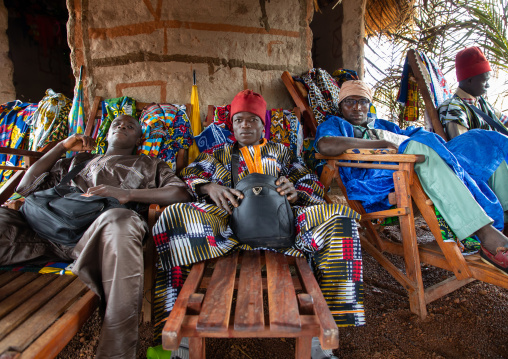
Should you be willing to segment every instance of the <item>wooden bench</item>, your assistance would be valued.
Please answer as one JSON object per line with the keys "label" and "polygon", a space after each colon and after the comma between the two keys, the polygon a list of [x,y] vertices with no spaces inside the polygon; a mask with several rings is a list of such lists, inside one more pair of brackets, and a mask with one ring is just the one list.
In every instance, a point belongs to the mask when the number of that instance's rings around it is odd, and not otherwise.
{"label": "wooden bench", "polygon": [[98,298],[77,276],[65,275],[42,274],[26,272],[0,272],[0,358],[4,359],[11,358],[54,358],[73,337],[98,306]]}
{"label": "wooden bench", "polygon": [[[190,358],[205,358],[205,338],[270,338],[275,337],[296,338],[296,358],[311,358],[311,337],[319,337],[323,349],[338,349],[338,328],[328,307],[310,267],[305,258],[287,257],[279,253],[268,251],[242,251],[214,260],[210,260],[194,264],[189,275],[184,284],[163,330],[162,337],[163,348],[167,350],[177,350],[182,337],[189,337]],[[297,276],[291,276],[290,264],[295,266]]]}

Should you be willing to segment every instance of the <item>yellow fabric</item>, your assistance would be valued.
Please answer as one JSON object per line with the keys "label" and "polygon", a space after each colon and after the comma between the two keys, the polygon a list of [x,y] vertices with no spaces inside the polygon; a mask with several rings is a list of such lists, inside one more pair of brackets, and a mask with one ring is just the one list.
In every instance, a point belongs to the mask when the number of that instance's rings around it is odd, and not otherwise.
{"label": "yellow fabric", "polygon": [[[200,117],[199,100],[198,96],[197,85],[193,85],[191,95],[191,107],[192,105],[191,114],[191,118],[190,118],[192,133],[194,137],[200,134],[202,130]],[[194,140],[192,145],[189,149],[189,163],[193,162],[199,154],[199,150]]]}
{"label": "yellow fabric", "polygon": [[257,173],[264,174],[263,170],[261,158],[261,149],[267,142],[266,138],[264,138],[261,144],[255,145],[253,146],[254,152],[254,157],[253,159],[250,153],[248,147],[244,147],[240,148],[250,174],[251,173]]}

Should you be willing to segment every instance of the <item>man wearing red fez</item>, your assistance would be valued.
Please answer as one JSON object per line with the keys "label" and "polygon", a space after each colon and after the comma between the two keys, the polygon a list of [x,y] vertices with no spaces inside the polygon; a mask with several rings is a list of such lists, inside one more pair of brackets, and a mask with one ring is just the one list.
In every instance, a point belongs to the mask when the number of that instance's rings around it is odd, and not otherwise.
{"label": "man wearing red fez", "polygon": [[[362,263],[360,244],[355,219],[359,215],[343,205],[325,203],[323,188],[316,175],[299,162],[289,148],[282,144],[269,141],[264,136],[266,108],[266,102],[261,95],[250,90],[244,90],[237,94],[231,104],[232,127],[237,143],[214,147],[211,153],[201,153],[196,160],[181,172],[181,176],[194,195],[196,202],[167,207],[154,228],[154,237],[163,268],[167,271],[169,289],[167,293],[176,293],[177,288],[171,278],[176,273],[180,273],[196,262],[228,254],[237,249],[250,250],[255,249],[236,238],[229,225],[229,218],[234,208],[240,206],[245,195],[232,185],[232,154],[234,146],[238,146],[238,182],[253,173],[260,173],[276,177],[280,196],[286,196],[291,205],[295,219],[296,237],[293,247],[274,249],[286,255],[307,257],[311,261],[321,283],[321,288],[339,326],[364,325]],[[165,301],[166,308],[173,308],[168,302],[175,301],[175,297]],[[332,283],[344,283],[340,286],[326,285]],[[349,250],[343,251],[346,245]]]}
{"label": "man wearing red fez", "polygon": [[489,63],[480,48],[474,46],[465,49],[457,53],[455,61],[456,69],[456,74],[459,85],[454,96],[441,104],[438,110],[440,119],[444,126],[447,134],[450,139],[455,137],[471,129],[478,129],[495,130],[479,113],[474,111],[474,106],[495,122],[505,125],[508,121],[508,116],[502,114],[491,106],[483,97],[486,93],[489,87],[489,83],[491,68]]}

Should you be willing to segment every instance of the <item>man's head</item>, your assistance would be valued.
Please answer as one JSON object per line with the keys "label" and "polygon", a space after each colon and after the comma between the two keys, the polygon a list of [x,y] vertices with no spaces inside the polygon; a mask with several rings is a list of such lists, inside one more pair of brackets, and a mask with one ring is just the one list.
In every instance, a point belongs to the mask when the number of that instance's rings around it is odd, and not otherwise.
{"label": "man's head", "polygon": [[108,134],[108,148],[129,149],[133,149],[141,143],[142,130],[140,125],[138,121],[134,117],[127,115],[120,115],[112,121]]}
{"label": "man's head", "polygon": [[246,146],[253,145],[259,142],[263,134],[266,111],[266,102],[261,95],[250,90],[244,90],[236,95],[231,104],[231,115],[234,135],[241,146]]}
{"label": "man's head", "polygon": [[339,93],[339,107],[344,119],[353,125],[360,126],[366,126],[369,121],[367,116],[372,98],[372,92],[369,86],[365,82],[358,80],[353,80],[344,82]]}
{"label": "man's head", "polygon": [[460,88],[469,94],[476,97],[484,95],[489,87],[488,81],[490,77],[491,66],[479,47],[469,47],[457,53],[455,61],[457,79]]}

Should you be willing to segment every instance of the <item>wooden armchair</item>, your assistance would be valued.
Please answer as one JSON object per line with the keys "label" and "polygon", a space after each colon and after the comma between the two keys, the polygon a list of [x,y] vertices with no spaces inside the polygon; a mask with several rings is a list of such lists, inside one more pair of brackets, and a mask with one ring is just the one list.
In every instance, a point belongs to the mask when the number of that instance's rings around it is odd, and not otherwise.
{"label": "wooden armchair", "polygon": [[[54,358],[74,336],[98,306],[98,298],[78,277],[67,275],[55,275],[16,271],[0,271],[0,358]],[[0,204],[3,204],[11,197],[28,167],[58,143],[54,142],[47,145],[38,152],[1,147],[0,154],[24,156],[26,167],[0,166],[0,169],[14,170],[15,174],[0,188]],[[22,204],[22,200],[15,200],[5,204],[9,208],[17,210]]]}
{"label": "wooden armchair", "polygon": [[[362,229],[361,238],[363,248],[381,264],[408,292],[411,311],[423,319],[427,316],[426,304],[438,299],[447,294],[476,279],[506,288],[508,288],[508,280],[506,276],[492,267],[482,262],[478,254],[464,257],[456,243],[443,241],[432,201],[426,195],[414,170],[414,164],[424,160],[423,156],[398,154],[372,154],[368,151],[354,150],[335,157],[328,157],[317,154],[315,158],[327,161],[321,176],[321,180],[327,192],[334,180],[337,182],[350,207],[362,215],[361,224]],[[396,170],[393,175],[395,192],[389,195],[390,203],[395,204],[395,209],[372,213],[366,213],[360,202],[348,199],[346,189],[339,175],[340,166],[364,168],[375,168]],[[317,128],[317,123],[306,99],[307,94],[304,86],[298,86],[288,72],[283,72],[282,79],[297,105]],[[393,216],[399,217],[402,239],[402,243],[382,238],[370,221]],[[453,272],[454,276],[428,288],[423,285],[420,262],[423,262]],[[435,238],[433,242],[426,244],[418,244],[415,228],[412,201],[416,204]],[[405,273],[394,265],[384,254],[384,252],[403,256],[405,263]],[[393,162],[397,164],[371,163],[373,162]],[[426,90],[426,86],[420,86],[420,90]],[[434,128],[439,128],[440,123],[436,123]],[[431,99],[428,93],[424,98]],[[427,110],[435,111],[433,106]]]}

